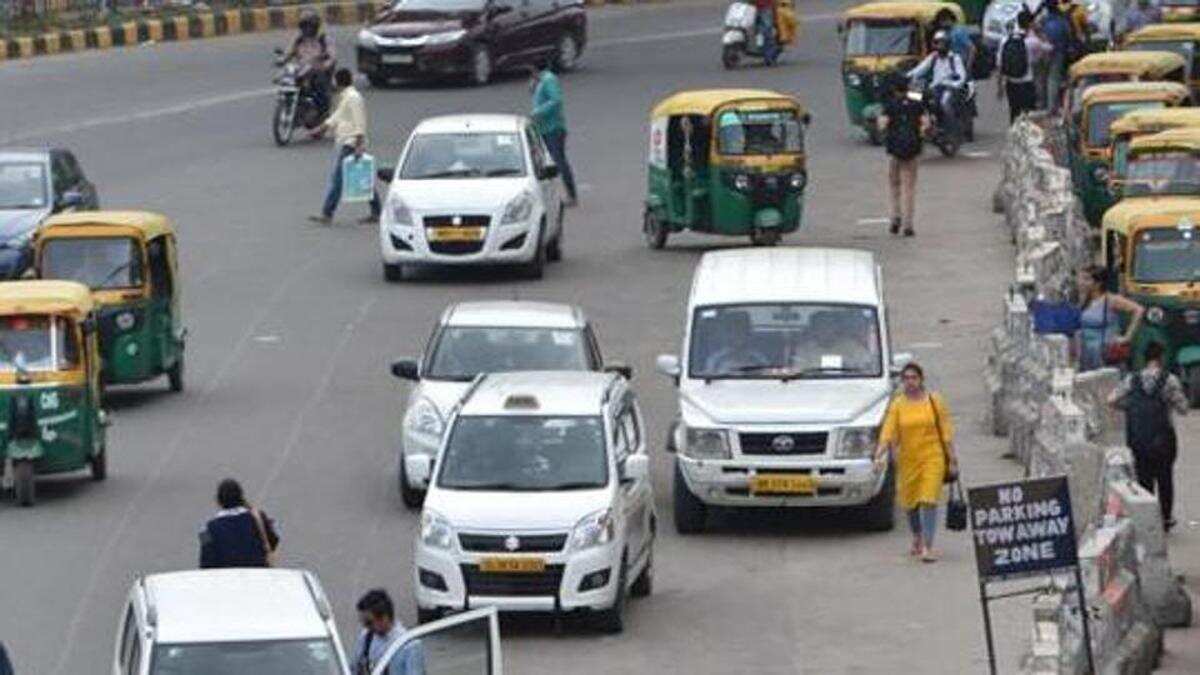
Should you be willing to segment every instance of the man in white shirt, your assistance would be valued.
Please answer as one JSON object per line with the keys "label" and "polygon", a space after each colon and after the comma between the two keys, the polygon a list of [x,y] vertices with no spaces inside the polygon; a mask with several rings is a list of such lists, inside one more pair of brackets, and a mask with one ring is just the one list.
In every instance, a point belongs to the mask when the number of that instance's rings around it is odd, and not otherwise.
{"label": "man in white shirt", "polygon": [[[1021,114],[1034,110],[1037,102],[1037,92],[1034,77],[1034,70],[1037,64],[1048,57],[1052,51],[1052,46],[1032,31],[1032,15],[1024,9],[1018,14],[1016,28],[1002,41],[997,53],[997,77],[1002,86],[1000,90],[1007,96],[1010,113],[1010,123],[1014,122]],[[1012,72],[1006,74],[1005,47],[1011,41],[1023,42],[1025,53],[1025,61],[1023,73]],[[1012,69],[1015,65],[1010,63],[1008,67]]]}
{"label": "man in white shirt", "polygon": [[938,30],[933,37],[934,50],[917,66],[907,73],[908,78],[913,81],[927,79],[927,86],[937,101],[942,123],[954,118],[952,107],[955,101],[955,95],[963,89],[967,81],[967,71],[962,59],[955,53],[950,50],[949,36],[945,30]]}
{"label": "man in white shirt", "polygon": [[[342,189],[342,169],[344,160],[351,155],[361,157],[366,150],[368,119],[364,100],[353,84],[353,75],[347,68],[341,68],[336,71],[334,78],[337,92],[335,108],[326,120],[309,133],[313,138],[317,138],[329,131],[333,132],[336,149],[336,161],[321,214],[309,217],[314,223],[329,224],[341,199]],[[380,210],[378,195],[373,193],[370,204],[371,215],[359,222],[370,223],[378,221]]]}

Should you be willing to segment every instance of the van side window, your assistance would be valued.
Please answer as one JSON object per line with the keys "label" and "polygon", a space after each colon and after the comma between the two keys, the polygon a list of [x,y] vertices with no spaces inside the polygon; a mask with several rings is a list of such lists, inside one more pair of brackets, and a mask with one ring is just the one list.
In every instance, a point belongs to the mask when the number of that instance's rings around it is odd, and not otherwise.
{"label": "van side window", "polygon": [[137,632],[136,620],[132,606],[127,609],[123,625],[121,641],[119,651],[120,664],[125,665],[129,663],[130,651],[133,644],[137,642],[136,632]]}
{"label": "van side window", "polygon": [[147,244],[147,254],[150,270],[151,291],[153,296],[157,298],[170,298],[172,294],[172,288],[170,270],[170,264],[167,251],[166,237],[158,237]]}

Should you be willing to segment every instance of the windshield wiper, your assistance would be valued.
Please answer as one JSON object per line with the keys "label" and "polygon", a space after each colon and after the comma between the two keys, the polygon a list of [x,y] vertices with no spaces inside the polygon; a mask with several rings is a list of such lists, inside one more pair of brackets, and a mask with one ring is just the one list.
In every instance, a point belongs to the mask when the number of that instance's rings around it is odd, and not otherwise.
{"label": "windshield wiper", "polygon": [[421,175],[419,179],[431,179],[457,177],[464,177],[477,176],[481,174],[480,169],[470,168],[468,169],[459,169],[442,171]]}
{"label": "windshield wiper", "polygon": [[566,482],[549,486],[538,488],[539,490],[550,491],[588,489],[598,489],[604,486],[593,481],[578,481],[574,482]]}
{"label": "windshield wiper", "polygon": [[801,377],[826,373],[835,373],[858,374],[868,375],[871,372],[861,368],[855,368],[843,366],[821,366],[819,367],[813,367],[800,370],[797,375]]}
{"label": "windshield wiper", "polygon": [[106,288],[109,282],[113,280],[117,275],[130,269],[130,268],[134,261],[131,260],[120,265],[111,271],[95,288]]}
{"label": "windshield wiper", "polygon": [[517,176],[523,173],[522,169],[510,168],[502,168],[498,169],[493,169],[486,172],[485,176],[489,177],[506,176]]}

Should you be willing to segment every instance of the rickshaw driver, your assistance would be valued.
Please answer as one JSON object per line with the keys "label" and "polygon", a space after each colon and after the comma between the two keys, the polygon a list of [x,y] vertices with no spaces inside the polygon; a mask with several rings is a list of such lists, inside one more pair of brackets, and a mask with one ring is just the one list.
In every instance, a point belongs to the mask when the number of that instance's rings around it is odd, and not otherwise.
{"label": "rickshaw driver", "polygon": [[12,317],[0,330],[0,369],[19,371],[52,369],[49,325],[39,325],[34,321],[24,317]]}
{"label": "rickshaw driver", "polygon": [[928,79],[928,88],[937,104],[936,108],[939,118],[939,124],[944,125],[946,121],[953,118],[957,97],[966,83],[966,70],[960,56],[950,51],[949,36],[945,30],[938,30],[933,37],[934,51],[917,66],[907,73],[909,80],[914,82]]}

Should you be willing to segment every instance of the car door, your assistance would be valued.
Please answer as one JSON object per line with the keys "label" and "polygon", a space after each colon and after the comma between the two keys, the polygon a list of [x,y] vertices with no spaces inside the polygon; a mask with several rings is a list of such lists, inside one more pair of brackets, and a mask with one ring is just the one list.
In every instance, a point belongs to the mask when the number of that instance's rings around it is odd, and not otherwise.
{"label": "car door", "polygon": [[493,606],[456,614],[440,620],[424,624],[408,631],[388,648],[372,671],[372,675],[385,675],[394,659],[403,659],[406,666],[401,672],[434,675],[441,673],[481,673],[485,675],[503,675],[503,669],[497,609]]}
{"label": "car door", "polygon": [[489,0],[487,7],[488,24],[487,33],[492,53],[493,63],[498,67],[507,67],[516,61],[521,48],[522,41],[521,32],[524,20],[519,0]]}
{"label": "car door", "polygon": [[556,47],[562,29],[557,25],[557,16],[560,12],[559,8],[560,0],[522,0],[528,12],[526,33],[528,41],[525,48],[527,58],[533,60],[540,60],[552,54]]}
{"label": "car door", "polygon": [[524,131],[534,175],[545,211],[549,231],[546,241],[552,240],[559,233],[562,224],[563,210],[561,203],[561,194],[559,190],[559,180],[555,177],[544,177],[543,171],[554,163],[539,134],[530,126],[526,126]]}
{"label": "car door", "polygon": [[[649,480],[639,479],[627,482],[623,481],[620,487],[620,492],[628,530],[629,561],[631,565],[636,561],[641,559],[650,543],[651,537],[650,511],[651,504]],[[617,454],[618,467],[630,455],[644,453],[644,426],[636,400],[630,391],[623,397],[620,411],[616,417],[616,423],[620,433]]]}

